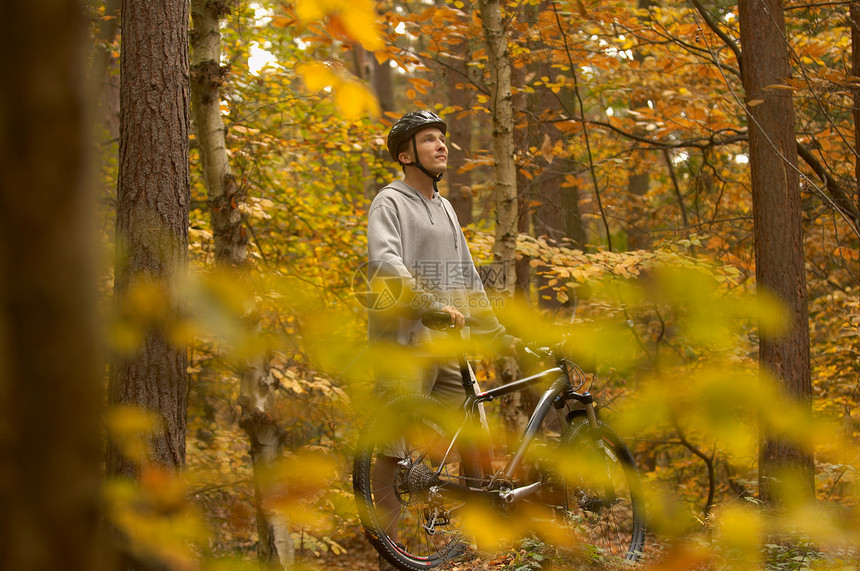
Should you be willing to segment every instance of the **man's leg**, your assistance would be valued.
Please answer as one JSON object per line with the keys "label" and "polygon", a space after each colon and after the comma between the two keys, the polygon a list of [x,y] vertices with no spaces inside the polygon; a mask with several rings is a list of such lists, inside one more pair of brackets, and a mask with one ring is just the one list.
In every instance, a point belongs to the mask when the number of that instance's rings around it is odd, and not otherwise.
{"label": "man's leg", "polygon": [[[394,542],[396,542],[402,507],[395,488],[395,482],[398,466],[407,451],[404,439],[395,437],[389,442],[379,446],[374,458],[371,476],[371,483],[376,515],[382,531]],[[399,395],[420,391],[420,373],[414,369],[410,371],[397,371],[397,374],[378,375],[374,392],[375,400],[378,406],[385,406]],[[396,568],[380,555],[378,561],[380,571],[396,571]]]}

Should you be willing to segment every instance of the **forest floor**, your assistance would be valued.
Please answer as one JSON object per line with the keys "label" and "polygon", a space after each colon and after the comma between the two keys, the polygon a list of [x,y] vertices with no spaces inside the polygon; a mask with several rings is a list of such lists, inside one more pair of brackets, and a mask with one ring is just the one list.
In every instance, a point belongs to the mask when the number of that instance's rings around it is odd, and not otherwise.
{"label": "forest floor", "polygon": [[[338,539],[338,543],[346,550],[339,554],[328,552],[322,554],[318,557],[312,556],[306,558],[305,563],[321,571],[378,571],[378,554],[371,544],[363,535],[357,527],[354,532]],[[502,571],[510,567],[517,557],[517,553],[513,551],[504,551],[499,553],[487,554],[470,554],[458,560],[453,561],[438,569],[442,571]]]}

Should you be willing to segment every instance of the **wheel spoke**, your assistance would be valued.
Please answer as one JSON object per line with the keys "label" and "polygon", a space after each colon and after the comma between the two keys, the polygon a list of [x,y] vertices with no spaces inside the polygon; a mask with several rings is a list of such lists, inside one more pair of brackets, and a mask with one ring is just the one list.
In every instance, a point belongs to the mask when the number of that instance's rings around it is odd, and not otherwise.
{"label": "wheel spoke", "polygon": [[566,516],[585,542],[598,548],[606,555],[629,560],[636,560],[641,553],[644,541],[644,507],[640,482],[629,451],[608,427],[602,427],[602,446],[596,445],[587,419],[577,419],[569,428],[562,440],[562,452],[580,461],[574,464],[575,468],[566,470],[561,477],[565,482],[567,491],[566,504]]}
{"label": "wheel spoke", "polygon": [[[446,428],[448,413],[431,397],[416,395],[405,401],[395,401],[380,417],[393,424],[389,429],[397,436],[386,440],[377,427],[371,427],[365,432],[376,437],[359,445],[360,451],[355,464],[354,484],[363,524],[378,537],[377,549],[409,568],[420,569],[438,565],[461,554],[466,545],[459,530],[460,521],[455,511],[462,503],[436,491],[445,481],[460,482],[460,457],[456,446],[451,446],[455,431]],[[386,456],[396,449],[400,452],[397,458]]]}

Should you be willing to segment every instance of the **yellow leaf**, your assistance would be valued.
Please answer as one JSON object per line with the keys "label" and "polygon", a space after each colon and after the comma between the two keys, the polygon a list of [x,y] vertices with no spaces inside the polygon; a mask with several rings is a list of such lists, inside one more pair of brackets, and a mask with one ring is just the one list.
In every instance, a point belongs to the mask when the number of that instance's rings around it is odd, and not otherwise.
{"label": "yellow leaf", "polygon": [[356,82],[348,81],[341,84],[336,91],[335,96],[335,103],[347,119],[352,120],[358,119],[366,112],[375,117],[379,115],[379,108],[378,103],[373,94],[362,85]]}
{"label": "yellow leaf", "polygon": [[369,0],[353,0],[345,3],[342,13],[343,23],[346,31],[351,38],[361,43],[364,48],[371,51],[382,49],[384,45],[376,21],[376,10],[373,2]]}
{"label": "yellow leaf", "polygon": [[790,85],[780,84],[775,84],[764,87],[765,90],[784,90],[793,91],[794,89],[795,88]]}
{"label": "yellow leaf", "polygon": [[381,50],[384,46],[376,21],[376,11],[372,0],[297,0],[295,6],[297,16],[302,23],[306,23],[319,20],[328,17],[335,28],[343,32],[351,39],[361,43],[364,48],[371,51]]}
{"label": "yellow leaf", "polygon": [[295,6],[296,14],[301,22],[305,23],[318,20],[322,18],[326,15],[328,2],[316,0],[296,0]]}
{"label": "yellow leaf", "polygon": [[309,63],[296,66],[296,71],[302,78],[309,91],[318,91],[331,86],[336,83],[336,77],[328,67],[319,63]]}
{"label": "yellow leaf", "polygon": [[543,142],[540,150],[541,154],[546,161],[551,164],[553,161],[554,156],[552,140],[548,134],[545,134]]}

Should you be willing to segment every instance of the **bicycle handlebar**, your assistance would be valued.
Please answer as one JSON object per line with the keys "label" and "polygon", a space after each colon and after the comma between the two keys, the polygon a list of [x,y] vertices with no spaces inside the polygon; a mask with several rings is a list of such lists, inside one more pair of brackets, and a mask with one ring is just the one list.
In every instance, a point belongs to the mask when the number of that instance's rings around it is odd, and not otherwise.
{"label": "bicycle handlebar", "polygon": [[[450,330],[454,327],[451,314],[444,311],[431,311],[424,314],[421,319],[422,323],[427,327],[439,331]],[[465,319],[465,326],[473,326],[479,323],[477,319],[467,316]]]}
{"label": "bicycle handlebar", "polygon": [[[585,380],[585,375],[581,368],[566,357],[562,342],[548,346],[535,343],[523,343],[518,346],[518,352],[534,359],[541,360],[549,358],[555,361],[557,365],[562,366],[571,373],[578,377],[580,382],[575,388],[581,387]],[[451,315],[444,311],[431,311],[424,314],[421,318],[422,323],[427,327],[439,331],[447,331],[451,333],[456,333]],[[471,317],[465,317],[465,324],[472,327],[480,321]],[[572,385],[576,384],[572,380]]]}

